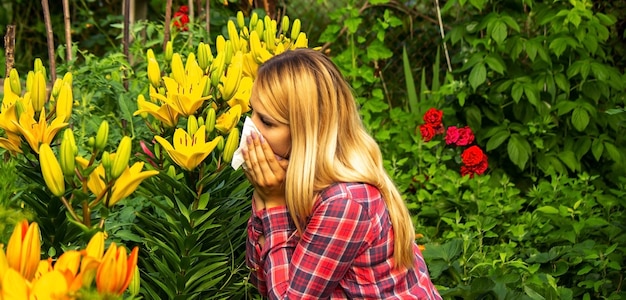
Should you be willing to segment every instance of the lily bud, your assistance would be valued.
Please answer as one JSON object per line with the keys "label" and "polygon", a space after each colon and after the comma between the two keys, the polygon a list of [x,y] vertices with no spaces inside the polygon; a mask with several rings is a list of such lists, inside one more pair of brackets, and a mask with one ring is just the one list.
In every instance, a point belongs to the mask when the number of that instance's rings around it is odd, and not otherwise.
{"label": "lily bud", "polygon": [[194,115],[190,115],[188,118],[187,123],[187,131],[189,135],[194,135],[198,129],[199,125],[197,120],[195,116]]}
{"label": "lily bud", "polygon": [[31,95],[32,104],[35,112],[40,112],[43,108],[43,107],[46,102],[46,93],[47,95],[46,86],[46,81],[43,72],[37,72],[34,74],[34,78],[32,86]]}
{"label": "lily bud", "polygon": [[197,118],[198,126],[203,126],[205,125],[205,121],[203,117],[201,116]]}
{"label": "lily bud", "polygon": [[132,141],[130,137],[124,136],[121,140],[118,147],[113,164],[111,168],[111,177],[116,180],[124,171],[128,166],[130,158],[132,147]]}
{"label": "lily bud", "polygon": [[73,176],[75,168],[75,156],[77,153],[77,149],[72,129],[67,128],[64,132],[60,148],[60,163],[62,171],[65,176]]}
{"label": "lily bud", "polygon": [[99,129],[98,129],[95,141],[95,147],[98,151],[102,151],[105,147],[107,143],[109,131],[109,125],[107,121],[103,120],[100,125]]}
{"label": "lily bud", "polygon": [[223,151],[225,146],[225,141],[223,137],[224,136],[218,135],[215,139],[217,140],[217,144],[216,147],[219,151]]}
{"label": "lily bud", "polygon": [[[148,77],[150,82],[155,88],[159,88],[161,84],[161,73],[160,68],[158,62],[154,59],[148,59],[147,67]],[[150,48],[149,51],[151,50]]]}
{"label": "lily bud", "polygon": [[110,178],[110,172],[112,165],[112,161],[110,153],[108,151],[104,151],[102,154],[101,159],[101,164],[105,171],[106,178]]}
{"label": "lily bud", "polygon": [[255,28],[258,21],[258,14],[255,12],[253,12],[250,18],[250,22],[249,23],[250,29]]}
{"label": "lily bud", "polygon": [[281,23],[281,31],[284,33],[282,34],[286,34],[289,28],[289,23],[290,21],[288,16],[286,15],[284,16],[283,17]]}
{"label": "lily bud", "polygon": [[242,11],[238,11],[236,16],[237,24],[239,28],[243,28],[245,26],[245,22],[244,15]]}
{"label": "lily bud", "polygon": [[66,73],[63,77],[63,82],[71,86],[73,83],[73,76],[71,72],[66,72]]}
{"label": "lily bud", "polygon": [[168,62],[172,60],[173,54],[173,48],[172,41],[168,41],[166,44],[165,54],[165,58]]}
{"label": "lily bud", "polygon": [[[17,223],[9,240],[6,249],[6,261],[4,266],[0,265],[0,267],[6,267],[2,271],[11,268],[19,273],[27,280],[32,280],[36,273],[40,261],[41,249],[41,238],[38,224],[34,222],[29,225],[27,220],[22,220],[21,222]],[[4,256],[4,251],[0,249],[1,255]],[[7,283],[6,276],[4,282]],[[8,285],[4,287],[8,289]]]}
{"label": "lily bud", "polygon": [[18,72],[16,68],[12,68],[10,72],[9,78],[10,82],[11,90],[12,90],[14,94],[19,95],[17,96],[21,95],[21,85]]}
{"label": "lily bud", "polygon": [[197,58],[198,64],[203,71],[205,73],[206,69],[209,65],[209,57],[207,52],[207,48],[206,48],[204,43],[200,42],[198,45],[197,54]]}
{"label": "lily bud", "polygon": [[210,106],[207,112],[205,124],[206,128],[207,135],[211,134],[215,127],[216,119],[216,112],[214,108]]}
{"label": "lily bud", "polygon": [[71,86],[62,82],[56,105],[56,110],[57,118],[62,119],[66,122],[70,119],[73,106],[73,94]]}
{"label": "lily bud", "polygon": [[33,71],[29,71],[27,74],[26,83],[26,91],[29,92],[33,90],[34,78],[35,73]]}
{"label": "lily bud", "polygon": [[62,83],[63,85],[63,81],[61,78],[57,78],[54,83],[52,89],[51,93],[52,97],[57,98],[61,89]]}
{"label": "lily bud", "polygon": [[55,196],[60,197],[64,195],[65,191],[65,185],[64,181],[63,172],[60,165],[51,148],[49,144],[41,144],[39,149],[40,161],[41,169],[44,180],[47,186]]}
{"label": "lily bud", "polygon": [[183,85],[185,84],[186,78],[185,72],[181,56],[177,53],[174,53],[172,57],[171,66],[172,72],[172,76],[173,78],[178,84]]}
{"label": "lily bud", "polygon": [[235,127],[230,132],[226,141],[222,155],[223,160],[226,162],[230,163],[232,160],[234,153],[238,147],[239,139],[239,128]]}
{"label": "lily bud", "polygon": [[86,143],[88,147],[88,148],[92,148],[93,149],[95,145],[95,138],[93,137],[89,137],[86,142]]}
{"label": "lily bud", "polygon": [[231,40],[232,46],[234,51],[240,50],[240,43],[239,32],[238,32],[234,21],[232,20],[228,20],[227,25],[227,30],[229,38],[230,42]]}
{"label": "lily bud", "polygon": [[227,55],[223,52],[219,52],[221,53],[218,53],[214,60],[212,61],[210,69],[211,82],[211,86],[217,87],[222,76],[224,72],[225,66],[225,55]]}
{"label": "lily bud", "polygon": [[295,41],[298,37],[300,33],[301,27],[301,22],[299,19],[295,19],[292,26],[291,34],[290,36],[292,41]]}
{"label": "lily bud", "polygon": [[176,172],[176,168],[172,165],[170,165],[166,173],[167,175],[173,179],[176,179],[177,175]]}
{"label": "lily bud", "polygon": [[19,120],[21,115],[26,109],[22,100],[20,99],[19,99],[14,102],[15,107],[16,119]]}
{"label": "lily bud", "polygon": [[128,287],[128,291],[129,291],[131,296],[134,296],[139,294],[140,288],[140,283],[141,281],[139,268],[135,268],[133,276]]}
{"label": "lily bud", "polygon": [[44,77],[45,80],[46,76],[46,70],[40,58],[36,58],[34,62],[34,67],[33,71],[36,72],[34,73],[41,72]]}

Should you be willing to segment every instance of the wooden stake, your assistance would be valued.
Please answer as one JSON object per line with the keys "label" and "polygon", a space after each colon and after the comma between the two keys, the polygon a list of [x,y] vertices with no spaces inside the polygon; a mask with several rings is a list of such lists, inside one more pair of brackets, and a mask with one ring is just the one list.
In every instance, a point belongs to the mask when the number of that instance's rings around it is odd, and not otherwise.
{"label": "wooden stake", "polygon": [[15,57],[14,59],[15,45],[15,25],[7,25],[7,29],[6,33],[4,37],[5,53],[5,78],[9,76],[10,72],[14,65]]}
{"label": "wooden stake", "polygon": [[69,4],[69,0],[63,0],[63,4],[64,24],[65,33],[66,47],[66,61],[69,63],[72,59],[72,47],[71,28],[70,17]]}
{"label": "wooden stake", "polygon": [[51,22],[50,17],[50,12],[49,7],[48,0],[42,0],[41,2],[42,4],[47,37],[48,52],[50,69],[51,83],[54,83],[56,80],[56,67],[55,58],[54,43],[54,39]]}

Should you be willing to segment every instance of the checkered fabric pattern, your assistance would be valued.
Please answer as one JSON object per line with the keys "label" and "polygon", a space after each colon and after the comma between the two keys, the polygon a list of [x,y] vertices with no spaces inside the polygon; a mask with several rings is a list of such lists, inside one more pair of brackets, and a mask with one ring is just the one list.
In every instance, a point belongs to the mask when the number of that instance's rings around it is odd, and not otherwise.
{"label": "checkered fabric pattern", "polygon": [[[251,281],[259,290],[262,295],[274,299],[442,299],[431,282],[426,265],[418,247],[414,245],[415,260],[414,269],[393,268],[393,257],[394,235],[386,206],[378,190],[374,186],[358,183],[337,183],[327,188],[319,194],[302,236],[296,235],[296,228],[286,207],[276,207],[257,211],[253,203],[251,216],[248,223],[247,262],[251,272]],[[262,234],[266,239],[262,248],[257,241]]]}

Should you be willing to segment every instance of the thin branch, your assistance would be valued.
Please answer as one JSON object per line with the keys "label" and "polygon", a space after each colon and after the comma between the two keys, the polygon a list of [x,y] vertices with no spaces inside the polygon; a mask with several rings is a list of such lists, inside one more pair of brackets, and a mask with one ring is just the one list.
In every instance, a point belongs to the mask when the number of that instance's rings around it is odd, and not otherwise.
{"label": "thin branch", "polygon": [[451,65],[451,62],[449,54],[445,40],[445,33],[442,20],[440,8],[439,0],[435,0],[438,20],[441,35],[442,39],[443,46],[447,64],[448,69],[448,73],[452,71]]}
{"label": "thin branch", "polygon": [[[130,65],[131,62],[129,50],[130,45],[130,0],[124,0],[123,3],[124,26],[123,27],[123,53]],[[125,89],[128,90],[129,84],[126,76],[123,83]]]}
{"label": "thin branch", "polygon": [[72,60],[72,44],[70,18],[69,4],[69,0],[63,0],[63,4],[64,24],[65,33],[66,45],[66,61],[69,62]]}
{"label": "thin branch", "polygon": [[5,55],[5,77],[9,77],[10,72],[14,65],[15,36],[15,25],[7,25],[7,29],[6,33],[4,37]]}
{"label": "thin branch", "polygon": [[205,0],[205,23],[207,34],[207,36],[211,37],[210,36],[210,0]]}
{"label": "thin branch", "polygon": [[56,80],[56,68],[54,46],[54,39],[50,17],[50,12],[49,7],[48,0],[41,0],[42,5],[47,36],[48,52],[50,68],[51,81],[53,84]]}
{"label": "thin branch", "polygon": [[170,26],[172,14],[171,15],[172,7],[172,0],[167,0],[166,5],[165,23],[164,28],[164,32],[163,51],[167,50],[166,49],[166,45],[170,38],[170,30],[171,32]]}

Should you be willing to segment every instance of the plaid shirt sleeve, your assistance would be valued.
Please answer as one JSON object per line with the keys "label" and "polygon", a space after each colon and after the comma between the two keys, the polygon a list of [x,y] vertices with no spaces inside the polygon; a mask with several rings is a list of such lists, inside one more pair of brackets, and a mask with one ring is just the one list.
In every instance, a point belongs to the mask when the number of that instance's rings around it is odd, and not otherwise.
{"label": "plaid shirt sleeve", "polygon": [[266,240],[261,256],[265,258],[262,268],[266,279],[265,288],[270,299],[317,299],[330,297],[339,283],[351,266],[355,258],[364,244],[364,240],[370,228],[369,217],[360,203],[341,197],[333,197],[332,200],[318,202],[301,237],[294,238],[295,227],[285,207],[278,207],[266,210],[262,219],[264,233]]}

